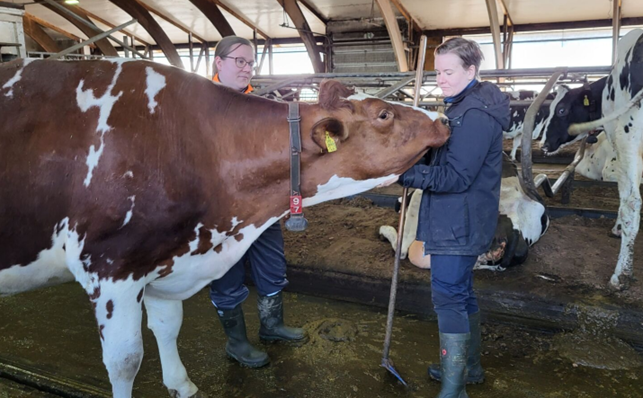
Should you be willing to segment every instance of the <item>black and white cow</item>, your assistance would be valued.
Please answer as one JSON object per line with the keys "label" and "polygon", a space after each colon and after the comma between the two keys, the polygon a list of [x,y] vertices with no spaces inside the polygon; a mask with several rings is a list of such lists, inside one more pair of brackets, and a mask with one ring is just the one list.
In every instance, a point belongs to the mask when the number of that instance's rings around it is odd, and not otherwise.
{"label": "black and white cow", "polygon": [[[529,197],[521,185],[516,165],[505,156],[503,164],[498,223],[492,244],[488,252],[479,256],[475,269],[503,270],[508,267],[522,264],[527,259],[529,247],[536,243],[546,231],[549,225],[549,217],[542,199]],[[422,194],[422,190],[415,190],[409,196],[400,256],[403,260],[409,254],[410,261],[421,268],[428,268],[427,261],[416,255],[410,255],[416,236],[419,208]],[[380,236],[391,243],[393,250],[396,250],[397,232],[394,227],[386,225],[379,228]]]}
{"label": "black and white cow", "polygon": [[548,118],[546,119],[541,142],[541,148],[544,153],[550,157],[566,146],[583,138],[585,134],[577,136],[572,136],[568,134],[568,129],[571,124],[592,121],[600,118],[601,115],[602,93],[608,77],[606,77],[587,85],[572,89],[565,85],[558,86],[557,93],[550,106]]}
{"label": "black and white cow", "polygon": [[[512,149],[510,155],[511,159],[515,160],[517,150],[521,145],[524,120],[527,111],[530,105],[514,105],[510,105],[511,113],[511,124],[509,129],[503,132],[503,139],[513,139]],[[546,121],[549,115],[549,106],[541,106],[540,110],[536,113],[535,124],[532,135],[532,139],[536,139],[540,136]],[[539,93],[537,91],[521,90],[522,91],[508,92],[506,93],[511,99],[525,101],[529,100],[533,101]],[[553,93],[549,93],[546,99],[551,100],[555,99]]]}
{"label": "black and white cow", "polygon": [[617,288],[624,288],[633,274],[634,243],[640,226],[641,198],[640,187],[643,171],[643,109],[641,103],[643,92],[643,29],[634,29],[627,34],[618,42],[618,57],[607,79],[602,95],[602,119],[576,126],[572,129],[574,134],[593,129],[600,125],[604,126],[607,139],[612,143],[616,156],[616,170],[620,200],[619,212],[613,233],[621,235],[621,246],[617,264],[610,281],[611,285]]}

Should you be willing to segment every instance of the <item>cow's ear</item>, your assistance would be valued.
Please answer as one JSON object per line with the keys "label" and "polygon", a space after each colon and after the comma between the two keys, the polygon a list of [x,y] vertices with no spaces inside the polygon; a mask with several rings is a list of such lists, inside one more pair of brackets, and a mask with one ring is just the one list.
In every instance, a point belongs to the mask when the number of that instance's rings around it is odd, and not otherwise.
{"label": "cow's ear", "polygon": [[311,136],[312,140],[321,148],[321,152],[333,152],[339,149],[341,145],[348,137],[348,132],[344,124],[337,119],[333,118],[325,118],[314,125],[312,129]]}
{"label": "cow's ear", "polygon": [[354,88],[349,88],[345,86],[337,80],[324,79],[320,84],[319,95],[319,104],[324,110],[331,111],[337,110],[341,108],[347,108],[354,112],[354,108],[352,103],[345,99],[355,92]]}

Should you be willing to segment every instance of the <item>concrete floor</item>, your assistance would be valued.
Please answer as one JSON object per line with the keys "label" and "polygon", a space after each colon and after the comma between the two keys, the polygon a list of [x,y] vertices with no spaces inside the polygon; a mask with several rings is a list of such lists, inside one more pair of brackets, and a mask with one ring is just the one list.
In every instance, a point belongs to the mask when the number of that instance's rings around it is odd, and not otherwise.
{"label": "concrete floor", "polygon": [[[302,398],[337,397],[368,398],[383,397],[433,397],[439,392],[439,384],[428,380],[426,370],[427,364],[438,359],[437,323],[408,314],[398,314],[395,320],[391,355],[397,369],[411,386],[405,388],[380,367],[386,312],[372,307],[296,294],[286,294],[286,316],[289,323],[305,327],[311,336],[309,342],[299,347],[277,344],[261,345],[273,359],[270,365],[259,370],[244,369],[227,359],[223,351],[225,338],[205,290],[185,302],[185,317],[179,341],[179,349],[191,379],[210,397]],[[487,382],[467,389],[471,397],[501,398],[566,397],[643,397],[643,369],[608,370],[578,365],[584,363],[600,367],[605,354],[603,343],[595,340],[571,339],[499,325],[484,325],[483,330],[483,364],[487,371]],[[101,360],[101,350],[96,326],[89,303],[83,291],[75,283],[0,299],[0,356],[22,361],[59,377],[89,384],[110,391],[107,375]],[[163,397],[168,395],[162,384],[160,364],[153,335],[144,327],[145,357],[135,384],[134,397]],[[0,397],[49,397],[53,396],[0,378]],[[253,293],[244,305],[250,339],[258,344],[258,321],[255,303],[256,297]],[[640,364],[641,357],[620,346],[607,350],[613,364]],[[570,350],[564,344],[574,344],[576,356],[586,354],[588,358],[568,359]]]}

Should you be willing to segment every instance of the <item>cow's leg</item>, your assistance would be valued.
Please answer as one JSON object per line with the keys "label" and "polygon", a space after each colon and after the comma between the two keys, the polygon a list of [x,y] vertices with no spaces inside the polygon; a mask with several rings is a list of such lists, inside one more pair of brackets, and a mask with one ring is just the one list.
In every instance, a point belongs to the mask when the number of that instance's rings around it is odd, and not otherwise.
{"label": "cow's leg", "polygon": [[143,348],[141,331],[142,313],[142,303],[136,298],[142,293],[144,286],[144,281],[119,281],[103,280],[98,283],[90,297],[94,306],[103,350],[103,361],[107,369],[115,398],[131,398],[133,383],[140,366],[143,356]]}
{"label": "cow's leg", "polygon": [[196,397],[198,389],[191,381],[188,377],[187,372],[180,359],[177,346],[177,339],[182,322],[183,312],[181,300],[169,300],[157,298],[149,295],[145,295],[144,302],[148,317],[148,326],[153,332],[157,341],[161,361],[163,376],[163,381],[171,396],[178,398]]}
{"label": "cow's leg", "polygon": [[516,161],[516,157],[517,149],[521,146],[522,136],[522,132],[515,137],[513,138],[512,149],[510,155],[512,161]]}
{"label": "cow's leg", "polygon": [[643,171],[643,161],[640,150],[639,145],[632,145],[632,143],[626,143],[627,145],[617,148],[619,155],[619,164],[621,171],[619,176],[618,183],[620,202],[617,226],[620,221],[621,242],[621,246],[618,260],[616,268],[611,278],[610,283],[617,288],[621,288],[625,287],[626,279],[631,278],[633,273],[633,263],[634,245],[640,223],[641,199],[640,189],[641,175]]}

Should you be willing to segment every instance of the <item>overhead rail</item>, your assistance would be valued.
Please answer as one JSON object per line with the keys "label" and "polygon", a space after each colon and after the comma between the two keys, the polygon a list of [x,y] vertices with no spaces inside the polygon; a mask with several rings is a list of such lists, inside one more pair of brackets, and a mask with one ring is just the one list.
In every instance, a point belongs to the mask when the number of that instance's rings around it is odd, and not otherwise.
{"label": "overhead rail", "polygon": [[[388,86],[395,87],[388,95],[395,93],[414,81],[415,72],[380,72],[376,73],[325,73],[294,75],[258,75],[253,78],[253,86],[258,89],[254,92],[258,95],[264,95],[279,89],[307,85],[312,86],[318,84],[324,79],[337,79],[361,87],[384,87]],[[480,74],[482,79],[497,79],[501,78],[510,79],[533,78],[542,78],[543,82],[530,81],[529,84],[544,84],[558,68],[525,68],[523,69],[507,69],[481,70]],[[567,82],[577,81],[590,76],[603,76],[608,74],[611,66],[591,66],[589,67],[568,67],[560,80]],[[436,75],[434,71],[423,71],[423,83],[435,83]],[[500,84],[509,84],[513,85],[519,83],[506,81]]]}

